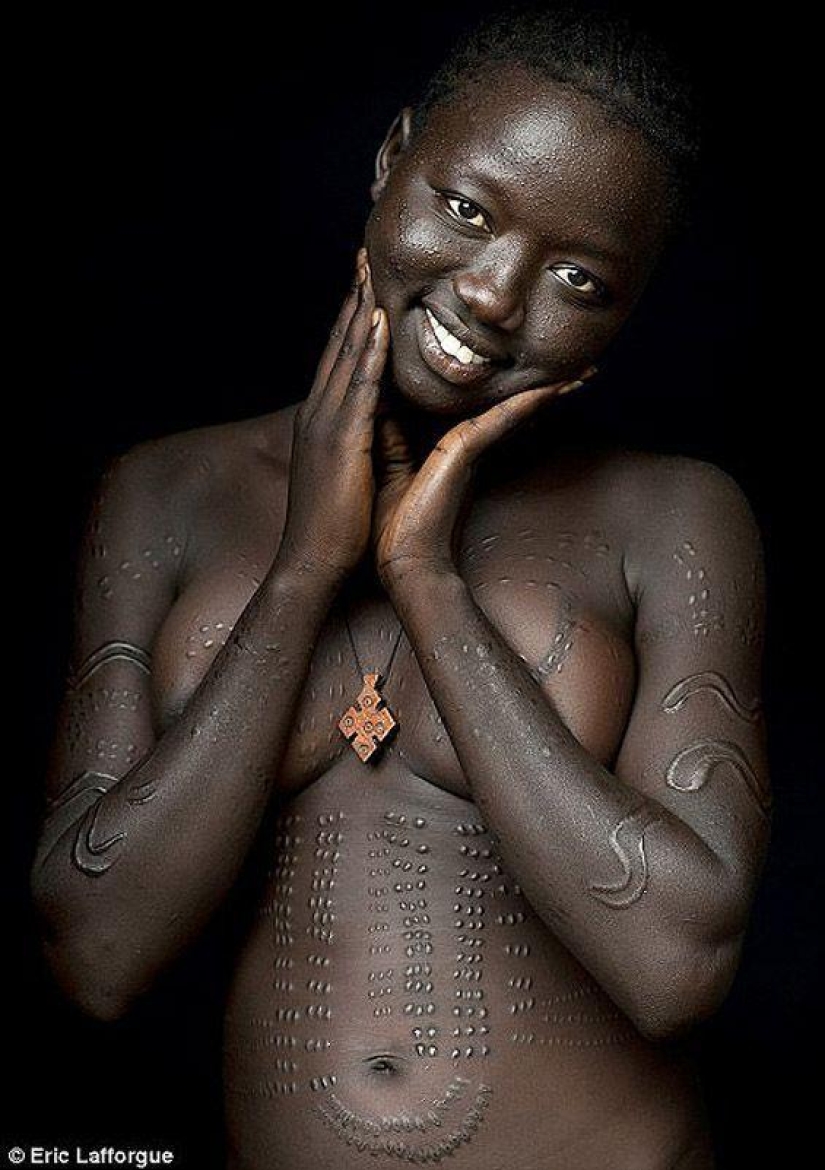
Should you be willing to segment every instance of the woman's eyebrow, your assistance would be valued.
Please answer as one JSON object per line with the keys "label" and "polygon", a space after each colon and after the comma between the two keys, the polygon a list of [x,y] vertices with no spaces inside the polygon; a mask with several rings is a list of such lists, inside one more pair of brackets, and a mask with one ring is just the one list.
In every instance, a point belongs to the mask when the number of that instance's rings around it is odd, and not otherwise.
{"label": "woman's eyebrow", "polygon": [[561,240],[555,239],[553,242],[555,247],[569,247],[576,252],[617,268],[623,270],[629,266],[629,260],[625,251],[620,248],[603,247],[587,239],[577,240],[568,238]]}

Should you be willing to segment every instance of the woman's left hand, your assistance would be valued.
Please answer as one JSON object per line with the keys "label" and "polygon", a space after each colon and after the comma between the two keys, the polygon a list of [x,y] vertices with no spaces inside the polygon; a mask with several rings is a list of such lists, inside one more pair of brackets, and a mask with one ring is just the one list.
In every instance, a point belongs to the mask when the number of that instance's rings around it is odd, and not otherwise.
{"label": "woman's left hand", "polygon": [[417,472],[399,423],[388,413],[379,416],[376,422],[379,455],[384,471],[373,517],[373,542],[377,572],[388,591],[409,575],[424,570],[455,574],[454,550],[459,518],[467,501],[475,465],[484,452],[535,413],[547,401],[577,387],[596,370],[592,366],[577,380],[556,383],[514,394],[475,417],[467,418],[446,432]]}

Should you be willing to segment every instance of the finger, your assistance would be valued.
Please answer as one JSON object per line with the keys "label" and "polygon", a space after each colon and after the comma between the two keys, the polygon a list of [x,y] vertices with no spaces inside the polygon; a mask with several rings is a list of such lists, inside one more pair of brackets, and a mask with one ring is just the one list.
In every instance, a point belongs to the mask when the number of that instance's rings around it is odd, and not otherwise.
{"label": "finger", "polygon": [[348,325],[338,353],[330,371],[323,398],[333,407],[337,408],[343,400],[372,329],[372,320],[375,304],[369,272],[367,267],[365,278],[359,289],[359,299],[354,313]]}
{"label": "finger", "polygon": [[563,395],[582,386],[588,380],[598,373],[598,367],[594,365],[590,365],[579,375],[577,379],[562,383],[558,392],[559,396]]}
{"label": "finger", "polygon": [[368,425],[371,434],[381,383],[381,377],[384,369],[389,348],[389,330],[386,312],[378,307],[373,312],[367,338],[348,381],[343,400],[349,419],[361,425]]}
{"label": "finger", "polygon": [[554,383],[520,392],[496,404],[478,416],[464,420],[444,436],[439,445],[445,454],[462,457],[471,460],[478,458],[483,451],[524,423],[549,401],[581,386],[595,372],[595,367],[589,367],[580,378],[570,381]]}
{"label": "finger", "polygon": [[361,295],[366,257],[366,250],[362,248],[358,253],[356,274],[330,333],[328,341],[320,360],[309,396],[310,399],[317,398],[320,392],[325,388],[351,321],[357,309]]}
{"label": "finger", "polygon": [[415,471],[415,459],[406,436],[400,424],[395,416],[383,410],[380,400],[376,410],[376,456],[383,469],[385,478],[392,479],[400,475],[408,476]]}

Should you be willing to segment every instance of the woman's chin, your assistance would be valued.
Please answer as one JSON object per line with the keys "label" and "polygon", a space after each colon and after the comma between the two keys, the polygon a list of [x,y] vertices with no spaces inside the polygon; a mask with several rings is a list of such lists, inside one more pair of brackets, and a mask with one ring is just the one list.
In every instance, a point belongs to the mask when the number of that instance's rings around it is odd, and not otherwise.
{"label": "woman's chin", "polygon": [[399,361],[397,355],[393,354],[391,392],[399,396],[409,408],[437,416],[461,418],[476,414],[493,404],[497,399],[479,388],[472,391],[456,387],[437,376],[419,362],[413,368]]}

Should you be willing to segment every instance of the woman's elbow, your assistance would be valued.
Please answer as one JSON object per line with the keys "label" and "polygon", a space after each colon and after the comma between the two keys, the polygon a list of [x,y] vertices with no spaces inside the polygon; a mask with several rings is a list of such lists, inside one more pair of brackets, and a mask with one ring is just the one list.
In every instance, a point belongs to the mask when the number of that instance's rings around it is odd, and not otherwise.
{"label": "woman's elbow", "polygon": [[676,1042],[718,1011],[727,996],[736,974],[743,939],[739,936],[720,944],[692,947],[687,955],[682,951],[668,962],[658,965],[643,1000],[634,1003],[631,1015],[634,1025],[644,1038],[657,1045]]}
{"label": "woman's elbow", "polygon": [[45,960],[54,981],[66,1000],[85,1015],[99,1022],[114,1022],[127,1016],[134,1001],[116,979],[107,979],[103,964],[93,970],[75,956],[67,955],[66,950],[45,940],[42,948]]}
{"label": "woman's elbow", "polygon": [[107,962],[101,950],[92,956],[76,939],[61,938],[46,931],[41,937],[41,952],[46,967],[54,983],[66,1001],[85,1015],[99,1022],[114,1022],[128,1015],[137,997],[128,990],[124,982]]}

